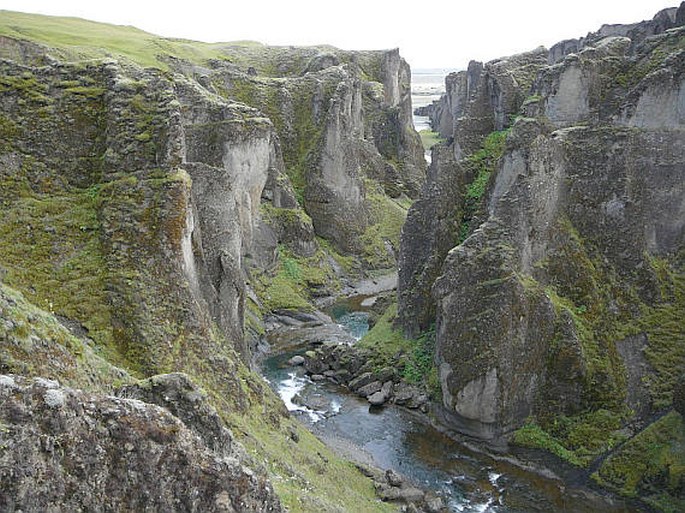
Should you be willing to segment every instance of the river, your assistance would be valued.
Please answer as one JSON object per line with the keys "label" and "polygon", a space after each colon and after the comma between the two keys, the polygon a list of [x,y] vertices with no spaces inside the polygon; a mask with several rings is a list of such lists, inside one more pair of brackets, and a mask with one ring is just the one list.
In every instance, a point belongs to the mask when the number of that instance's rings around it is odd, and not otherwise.
{"label": "river", "polygon": [[[383,469],[393,469],[421,488],[432,490],[441,495],[452,512],[471,513],[591,513],[632,513],[639,511],[624,504],[612,504],[586,493],[584,489],[565,488],[558,480],[544,478],[501,459],[496,460],[484,454],[471,450],[463,444],[443,434],[413,412],[396,406],[370,407],[368,402],[331,383],[313,382],[306,376],[302,367],[288,365],[290,357],[304,352],[306,347],[267,358],[263,364],[264,375],[283,400],[287,408],[321,439],[347,456]],[[350,333],[358,340],[368,329],[368,316],[363,305],[366,297],[357,297],[335,304],[328,312]]]}

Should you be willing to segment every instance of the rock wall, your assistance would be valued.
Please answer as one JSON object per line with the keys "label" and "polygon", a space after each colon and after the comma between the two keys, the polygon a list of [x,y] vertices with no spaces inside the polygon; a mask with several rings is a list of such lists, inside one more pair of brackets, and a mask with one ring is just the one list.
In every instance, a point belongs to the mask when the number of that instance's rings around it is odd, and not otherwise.
{"label": "rock wall", "polygon": [[377,223],[372,214],[367,181],[380,185],[389,197],[416,196],[425,177],[425,162],[419,137],[413,129],[410,89],[410,69],[397,50],[382,52],[345,52],[330,49],[325,53],[312,53],[312,49],[293,50],[295,63],[300,57],[302,64],[301,71],[289,70],[273,74],[254,72],[221,62],[215,62],[206,79],[216,92],[222,96],[243,102],[259,109],[274,122],[282,145],[286,171],[292,182],[300,204],[311,218],[315,233],[331,242],[335,248],[345,254],[362,255],[364,251],[362,238],[369,227]]}
{"label": "rock wall", "polygon": [[[486,64],[478,75],[476,65],[446,80],[450,87],[434,117],[434,127],[447,127],[452,115],[454,141],[436,150],[428,182],[410,212],[402,234],[399,318],[404,331],[414,335],[436,321],[436,350],[447,422],[463,432],[491,440],[509,434],[531,418],[544,419],[585,414],[602,408],[619,412],[626,404],[637,418],[669,405],[675,378],[683,364],[678,333],[657,333],[649,324],[652,313],[677,308],[685,234],[683,126],[683,27],[674,28],[676,8],[660,13],[653,21],[622,28],[606,28],[584,42],[582,52],[558,59],[559,45],[548,54],[543,50]],[[469,236],[459,244],[456,224],[467,200],[464,190],[472,192],[476,177],[467,173],[488,149],[482,145],[486,133],[507,128],[506,146],[479,200],[478,224],[463,234]],[[669,364],[654,354],[663,350],[674,358]],[[474,91],[468,87],[469,79],[479,84]]]}
{"label": "rock wall", "polygon": [[[271,269],[282,269],[280,253],[287,251],[295,266],[304,261],[328,262],[315,237],[327,232],[340,249],[360,252],[360,238],[378,222],[374,200],[418,190],[405,176],[422,180],[423,166],[412,167],[419,138],[406,123],[409,106],[408,68],[396,52],[353,53],[243,46],[226,50],[227,59],[194,63],[168,54],[159,68],[143,68],[126,58],[83,59],[80,50],[52,48],[16,39],[0,39],[0,270],[0,372],[53,379],[97,395],[55,387],[69,400],[60,437],[90,436],[74,416],[85,403],[116,407],[144,433],[122,431],[134,448],[131,456],[137,466],[148,449],[155,458],[173,452],[185,461],[164,459],[167,482],[154,483],[149,475],[131,477],[142,493],[161,491],[160,509],[180,498],[191,484],[207,493],[201,498],[188,497],[186,509],[280,511],[261,469],[249,462],[235,466],[234,455],[212,445],[225,438],[218,427],[230,424],[268,465],[286,504],[311,510],[375,510],[377,501],[366,479],[293,422],[268,386],[250,368],[254,338],[244,337],[246,316],[253,334],[264,328],[245,311],[264,300],[253,293],[259,279],[286,297]],[[209,393],[216,415],[201,409],[212,425],[197,427],[197,419],[138,388],[125,392],[149,403],[163,404],[170,414],[138,402],[104,397],[117,385],[171,372],[181,372]],[[42,475],[34,481],[11,481],[2,497],[13,502],[30,486],[39,491],[27,498],[39,510],[54,504],[55,491]],[[107,487],[121,477],[124,448],[107,460],[91,458],[88,469]],[[12,417],[2,423],[34,440],[47,435],[35,421],[40,408],[24,426]],[[56,489],[73,481],[74,470],[66,459],[50,461]],[[33,448],[16,443],[5,457],[39,458]],[[372,136],[387,120],[397,133],[382,144]],[[322,198],[315,223],[301,208]],[[17,376],[14,389],[33,397],[32,385]],[[111,497],[113,508],[136,508],[119,495]],[[105,414],[95,408],[90,426],[105,424]],[[160,440],[144,438],[168,427],[174,433]],[[102,438],[102,451],[114,451],[115,438]],[[305,482],[312,492],[305,497],[292,491]],[[86,481],[73,492],[85,496],[91,489]],[[222,487],[233,478],[239,482],[227,493]],[[261,110],[237,101],[243,97]],[[241,66],[229,62],[241,54]],[[110,53],[92,48],[96,55]]]}
{"label": "rock wall", "polygon": [[[4,511],[21,511],[90,509],[135,510],[197,510],[223,512],[282,512],[279,500],[262,472],[258,474],[243,465],[249,460],[232,439],[232,435],[218,420],[218,416],[207,404],[204,395],[182,375],[161,376],[149,385],[147,396],[166,392],[162,406],[134,399],[92,394],[61,386],[55,381],[39,378],[30,379],[3,374],[0,378],[0,417],[3,427],[0,437],[4,448],[0,461],[0,505]],[[182,420],[168,411],[169,404],[184,412],[203,410],[210,418],[192,418],[188,415]],[[126,394],[136,395],[131,389]],[[206,430],[198,429],[203,424]]]}

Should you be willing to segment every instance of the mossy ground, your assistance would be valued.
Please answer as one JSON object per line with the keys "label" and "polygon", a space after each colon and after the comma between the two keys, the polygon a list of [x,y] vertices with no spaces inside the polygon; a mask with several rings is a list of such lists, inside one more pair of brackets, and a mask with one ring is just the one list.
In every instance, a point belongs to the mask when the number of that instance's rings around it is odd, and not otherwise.
{"label": "mossy ground", "polygon": [[302,257],[293,253],[284,246],[279,246],[278,255],[278,263],[275,269],[261,273],[255,272],[253,286],[262,303],[261,314],[271,311],[288,310],[313,311],[314,307],[311,301],[313,290],[326,290],[333,292],[340,287],[339,279],[329,262],[327,250],[321,249],[311,257]]}
{"label": "mossy ground", "polygon": [[652,424],[646,429],[627,442],[605,460],[593,477],[601,485],[614,490],[627,497],[639,497],[662,512],[673,513],[685,511],[685,425],[681,416],[677,412],[672,412]]}
{"label": "mossy ground", "polygon": [[134,381],[131,376],[114,366],[87,343],[71,334],[52,314],[31,304],[22,294],[0,283],[0,314],[2,318],[0,325],[0,372],[42,377],[59,380],[62,384],[87,390],[106,390],[111,392],[114,387]]}
{"label": "mossy ground", "polygon": [[106,267],[100,245],[100,226],[97,216],[97,200],[90,190],[56,196],[42,195],[32,195],[19,198],[4,210],[0,223],[0,264],[5,270],[4,282],[24,291],[30,301],[49,311],[73,319],[81,319],[91,338],[104,348],[112,347],[112,334],[110,309],[106,296]]}
{"label": "mossy ground", "polygon": [[408,383],[420,386],[430,394],[432,398],[437,400],[440,396],[440,386],[434,358],[435,333],[433,329],[424,332],[415,339],[408,339],[404,337],[400,329],[393,326],[397,315],[397,305],[394,301],[388,307],[372,328],[357,344],[358,348],[370,350],[370,358],[375,368],[380,369],[390,367],[397,369],[402,379]]}
{"label": "mossy ground", "polygon": [[444,141],[438,133],[428,129],[425,129],[418,132],[422,143],[425,150],[429,150],[435,145],[439,143]]}

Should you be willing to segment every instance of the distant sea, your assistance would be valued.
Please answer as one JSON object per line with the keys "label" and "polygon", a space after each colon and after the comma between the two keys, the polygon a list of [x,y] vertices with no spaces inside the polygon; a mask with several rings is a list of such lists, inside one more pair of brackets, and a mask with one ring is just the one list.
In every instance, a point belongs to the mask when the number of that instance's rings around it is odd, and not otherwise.
{"label": "distant sea", "polygon": [[[427,105],[438,99],[445,91],[445,87],[444,82],[445,76],[455,70],[447,68],[433,68],[429,69],[416,69],[412,70],[412,105],[414,109],[423,106]],[[413,118],[415,129],[418,131],[430,129],[428,117],[414,115]]]}

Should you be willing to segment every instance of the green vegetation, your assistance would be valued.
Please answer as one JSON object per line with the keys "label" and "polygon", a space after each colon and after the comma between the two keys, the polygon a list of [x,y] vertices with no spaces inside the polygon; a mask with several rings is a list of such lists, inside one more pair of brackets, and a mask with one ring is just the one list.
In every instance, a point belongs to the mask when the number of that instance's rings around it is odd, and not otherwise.
{"label": "green vegetation", "polygon": [[627,89],[632,89],[642,80],[652,72],[666,65],[666,61],[669,57],[685,48],[685,38],[681,34],[678,38],[675,34],[670,37],[663,37],[655,40],[645,55],[641,55],[639,58],[618,62],[617,67],[612,84],[616,83]]}
{"label": "green vegetation", "polygon": [[30,301],[48,310],[69,318],[81,320],[93,339],[104,346],[110,346],[112,339],[109,305],[107,301],[105,284],[106,268],[100,246],[100,227],[97,217],[97,200],[90,189],[82,192],[57,196],[28,196],[19,198],[10,206],[4,208],[0,224],[0,261],[6,270],[5,283],[24,291]]}
{"label": "green vegetation", "polygon": [[429,150],[435,145],[445,140],[441,137],[439,133],[428,129],[425,129],[418,132],[422,143],[425,150]]}
{"label": "green vegetation", "polygon": [[511,442],[522,447],[539,449],[543,449],[576,466],[580,466],[581,463],[572,451],[567,449],[557,440],[532,421],[531,421],[516,431]]}
{"label": "green vegetation", "polygon": [[663,260],[651,259],[652,266],[659,279],[662,293],[662,302],[652,306],[641,304],[641,315],[623,327],[621,335],[626,336],[644,333],[649,341],[644,354],[655,372],[646,376],[645,380],[656,410],[671,406],[674,386],[685,365],[685,323],[683,319],[685,315],[685,273],[675,271]]}
{"label": "green vegetation", "polygon": [[378,184],[370,180],[366,180],[366,196],[370,211],[370,218],[372,222],[361,237],[361,241],[363,245],[363,258],[369,268],[375,269],[392,268],[395,263],[394,256],[389,252],[386,243],[390,245],[396,253],[399,249],[400,235],[401,229],[406,219],[407,208],[386,195]]}
{"label": "green vegetation", "polygon": [[172,55],[182,59],[201,64],[212,58],[219,58],[222,54],[221,50],[225,43],[212,44],[174,39],[165,39],[129,26],[120,26],[94,22],[77,18],[55,17],[7,11],[1,11],[0,22],[0,35],[33,41],[64,51],[61,57],[71,60],[78,60],[114,57],[123,58],[144,66],[169,69],[163,59]]}
{"label": "green vegetation", "polygon": [[111,392],[114,386],[132,382],[132,378],[120,369],[116,368],[80,339],[74,336],[62,326],[52,314],[29,303],[22,294],[0,283],[0,310],[2,314],[0,325],[0,372],[42,377],[59,380],[64,385],[90,390],[105,390]]}
{"label": "green vegetation", "polygon": [[312,257],[299,257],[283,246],[279,246],[279,264],[272,273],[264,272],[254,280],[253,285],[266,311],[287,310],[313,311],[314,307],[310,301],[310,291],[327,287],[335,288],[339,283],[338,279],[327,260],[327,256],[324,250],[320,250]]}
{"label": "green vegetation", "polygon": [[532,419],[524,426],[515,432],[512,442],[520,446],[544,449],[554,454],[564,460],[576,466],[587,467],[599,456],[614,448],[625,440],[626,436],[621,430],[623,418],[609,410],[600,409],[592,412],[570,417],[564,415],[556,416],[543,428]]}
{"label": "green vegetation", "polygon": [[458,243],[460,244],[467,238],[471,231],[471,221],[481,207],[482,201],[486,191],[490,178],[503,154],[508,130],[491,132],[483,141],[481,149],[466,158],[466,164],[475,177],[468,186],[465,195],[464,207],[459,228]]}
{"label": "green vegetation", "polygon": [[370,350],[370,358],[375,368],[393,367],[397,369],[405,381],[422,387],[435,399],[440,398],[440,387],[437,370],[434,360],[435,333],[433,328],[421,334],[415,339],[408,339],[403,336],[400,330],[393,326],[397,313],[397,303],[392,303],[386,310],[373,327],[356,345],[360,348]]}
{"label": "green vegetation", "polygon": [[389,513],[397,510],[396,506],[380,502],[376,497],[372,482],[364,477],[354,464],[339,457],[322,442],[295,420],[289,418],[282,404],[268,389],[261,379],[253,374],[244,373],[241,377],[242,388],[241,395],[249,396],[249,406],[238,415],[233,413],[229,404],[219,411],[251,455],[265,466],[272,479],[273,486],[284,505],[293,513],[323,512],[338,513],[349,511]]}
{"label": "green vegetation", "polygon": [[675,412],[671,412],[654,423],[627,442],[605,460],[593,477],[599,483],[628,497],[638,497],[662,511],[669,513],[685,511],[685,425],[681,416]]}

